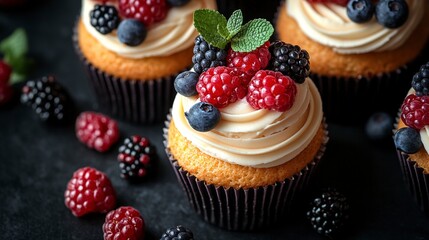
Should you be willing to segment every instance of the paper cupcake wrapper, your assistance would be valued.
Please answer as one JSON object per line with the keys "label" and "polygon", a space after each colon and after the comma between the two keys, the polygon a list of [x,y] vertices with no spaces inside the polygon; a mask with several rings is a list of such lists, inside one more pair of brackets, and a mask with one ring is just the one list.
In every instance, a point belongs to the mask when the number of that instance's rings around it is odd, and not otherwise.
{"label": "paper cupcake wrapper", "polygon": [[187,195],[189,202],[194,209],[205,221],[225,229],[239,231],[247,231],[257,229],[272,224],[281,218],[288,210],[294,199],[308,184],[324,153],[328,139],[328,133],[326,130],[326,138],[314,160],[298,173],[292,177],[271,185],[257,188],[243,189],[226,188],[207,183],[198,179],[180,167],[168,149],[168,128],[171,118],[169,114],[164,131],[164,143],[169,161],[178,179]]}
{"label": "paper cupcake wrapper", "polygon": [[73,35],[73,41],[75,49],[81,60],[94,88],[98,101],[101,107],[112,114],[128,121],[139,123],[149,123],[162,122],[172,105],[176,92],[174,88],[174,81],[177,74],[172,75],[157,79],[149,80],[125,79],[113,76],[99,69],[91,64],[84,56],[79,47],[77,33],[77,23]]}

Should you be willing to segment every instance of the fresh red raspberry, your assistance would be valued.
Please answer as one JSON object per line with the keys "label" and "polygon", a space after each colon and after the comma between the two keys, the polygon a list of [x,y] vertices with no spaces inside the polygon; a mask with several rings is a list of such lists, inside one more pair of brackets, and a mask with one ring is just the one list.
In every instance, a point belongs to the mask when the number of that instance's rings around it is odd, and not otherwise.
{"label": "fresh red raspberry", "polygon": [[418,130],[422,129],[425,125],[429,125],[429,96],[417,96],[413,94],[407,96],[402,105],[401,108],[402,113],[401,116],[402,121],[408,126]]}
{"label": "fresh red raspberry", "polygon": [[138,210],[128,206],[125,206],[109,212],[106,216],[103,226],[104,240],[140,240],[144,238],[144,233],[145,223]]}
{"label": "fresh red raspberry", "polygon": [[307,0],[308,2],[313,3],[334,3],[338,5],[345,6],[347,6],[347,4],[349,0]]}
{"label": "fresh red raspberry", "polygon": [[79,217],[89,213],[99,212],[100,213],[105,213],[113,209],[116,204],[116,195],[110,181],[105,174],[91,167],[85,167],[77,170],[73,175],[67,186],[64,196],[65,196],[65,204],[75,216]]}
{"label": "fresh red raspberry", "polygon": [[9,83],[10,76],[12,72],[12,70],[10,66],[6,63],[5,62],[0,60],[0,84],[3,83]]}
{"label": "fresh red raspberry", "polygon": [[168,11],[168,7],[165,0],[119,0],[119,9],[120,15],[124,18],[132,18],[137,19],[143,23],[147,28],[154,23],[158,22],[162,20],[166,17]]}
{"label": "fresh red raspberry", "polygon": [[267,41],[266,43],[255,50],[247,53],[243,52],[235,52],[231,49],[229,49],[227,57],[227,67],[237,68],[245,73],[248,81],[253,77],[256,72],[262,69],[266,68],[269,63],[271,56],[269,49],[270,43]]}
{"label": "fresh red raspberry", "polygon": [[204,72],[200,75],[199,80],[196,86],[196,89],[202,102],[206,102],[211,104],[218,108],[222,108],[227,106],[227,105],[245,97],[247,92],[247,84],[245,79],[241,71],[231,68],[222,66],[218,66],[220,67],[210,68]]}
{"label": "fresh red raspberry", "polygon": [[4,105],[10,101],[13,95],[13,88],[7,83],[0,82],[0,106]]}
{"label": "fresh red raspberry", "polygon": [[297,91],[297,88],[294,81],[289,77],[284,75],[279,72],[276,72],[268,70],[259,70],[252,79],[250,83],[248,88],[247,99],[248,103],[255,109],[264,109],[273,110],[277,111],[282,112],[289,110],[293,105]]}
{"label": "fresh red raspberry", "polygon": [[113,120],[106,116],[98,113],[92,112],[82,112],[78,117],[75,124],[77,138],[83,143],[87,145],[90,148],[92,148],[100,152],[104,152],[108,150],[119,138],[119,129],[117,123]]}

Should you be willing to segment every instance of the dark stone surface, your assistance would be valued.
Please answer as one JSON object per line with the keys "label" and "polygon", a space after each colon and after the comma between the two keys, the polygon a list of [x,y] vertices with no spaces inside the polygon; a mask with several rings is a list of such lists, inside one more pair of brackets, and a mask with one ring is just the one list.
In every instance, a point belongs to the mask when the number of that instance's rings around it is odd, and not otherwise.
{"label": "dark stone surface", "polygon": [[[323,239],[312,230],[304,216],[309,202],[308,196],[298,200],[293,212],[282,221],[272,227],[251,233],[229,232],[207,224],[192,210],[167,161],[162,144],[162,124],[141,126],[119,121],[122,139],[128,135],[139,134],[149,137],[156,146],[160,157],[154,177],[143,183],[131,185],[119,177],[119,169],[116,159],[116,146],[109,153],[101,154],[86,148],[74,137],[74,126],[54,127],[40,123],[29,109],[16,102],[0,111],[0,220],[0,239],[102,239],[103,215],[94,215],[78,219],[65,207],[63,194],[68,180],[76,169],[85,166],[91,166],[105,172],[111,180],[118,194],[120,205],[130,205],[140,210],[146,222],[148,239],[158,239],[166,228],[182,224],[192,229],[197,239]],[[331,140],[313,189],[332,185],[339,188],[350,200],[353,211],[349,226],[342,239],[429,239],[428,219],[419,211],[403,181],[393,146],[389,139],[383,144],[374,144],[366,139],[360,126],[348,127],[330,124]],[[30,53],[38,65],[30,77],[38,77],[51,73],[56,75],[61,83],[69,90],[79,110],[98,110],[92,90],[72,46],[72,28],[80,9],[80,1],[52,1],[26,9],[0,10],[0,39],[8,35],[17,27],[25,27],[30,39]]]}

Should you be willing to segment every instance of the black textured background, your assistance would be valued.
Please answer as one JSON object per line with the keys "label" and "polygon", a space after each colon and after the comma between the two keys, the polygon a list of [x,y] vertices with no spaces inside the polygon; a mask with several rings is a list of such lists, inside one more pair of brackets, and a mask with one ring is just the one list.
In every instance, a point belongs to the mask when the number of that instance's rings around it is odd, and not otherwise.
{"label": "black textured background", "polygon": [[[299,200],[294,211],[273,227],[250,233],[229,232],[207,224],[192,210],[169,165],[162,146],[162,124],[141,126],[119,121],[122,139],[127,135],[138,134],[149,137],[156,146],[160,158],[154,176],[142,184],[131,185],[120,178],[116,156],[117,144],[109,153],[102,154],[86,148],[75,137],[73,124],[63,127],[55,127],[41,124],[29,109],[16,102],[0,111],[0,239],[102,239],[103,215],[93,215],[78,219],[65,207],[63,194],[68,180],[76,169],[85,166],[91,166],[105,172],[110,178],[117,193],[120,205],[130,205],[140,210],[146,222],[147,239],[158,239],[166,228],[181,224],[192,229],[196,239],[323,239],[313,231],[304,217],[309,201],[308,196]],[[402,180],[398,162],[392,143],[374,144],[366,139],[361,127],[348,127],[330,124],[331,141],[313,188],[332,186],[339,188],[350,200],[352,207],[352,218],[342,239],[429,239],[429,221],[419,210]],[[0,9],[0,40],[8,35],[17,27],[24,27],[29,35],[30,54],[38,64],[30,77],[38,77],[53,73],[70,92],[79,110],[98,110],[92,90],[72,46],[71,38],[73,25],[80,11],[80,0],[60,1],[52,0],[24,9]],[[254,6],[255,1],[250,1],[244,12],[259,14],[271,18],[277,1],[257,1],[261,6]]]}

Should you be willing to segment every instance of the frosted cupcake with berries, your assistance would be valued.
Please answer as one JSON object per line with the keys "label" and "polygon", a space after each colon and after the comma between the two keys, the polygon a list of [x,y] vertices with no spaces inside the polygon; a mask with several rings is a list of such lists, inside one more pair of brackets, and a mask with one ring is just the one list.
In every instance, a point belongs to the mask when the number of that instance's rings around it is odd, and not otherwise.
{"label": "frosted cupcake with berries", "polygon": [[130,121],[142,123],[150,123],[162,120],[170,107],[175,94],[173,84],[175,76],[182,71],[191,67],[193,41],[198,34],[193,25],[193,12],[201,8],[216,9],[216,0],[107,0],[82,0],[81,16],[78,22],[74,38],[76,47],[83,61],[96,92],[101,106],[107,109],[111,113]]}
{"label": "frosted cupcake with berries", "polygon": [[429,63],[425,63],[414,76],[412,80],[412,89],[410,90],[401,107],[397,126],[395,130],[394,140],[403,173],[413,195],[422,210],[427,214],[429,214],[429,150]]}
{"label": "frosted cupcake with berries", "polygon": [[276,29],[279,39],[295,44],[307,49],[313,60],[311,76],[320,90],[324,104],[325,112],[329,120],[334,120],[347,123],[368,117],[370,113],[379,110],[395,112],[395,106],[399,105],[406,92],[408,80],[423,62],[420,55],[424,49],[429,37],[429,29],[426,25],[429,20],[429,6],[427,1],[411,0],[381,0],[377,1],[365,0],[288,0],[280,6],[276,20]]}
{"label": "frosted cupcake with berries", "polygon": [[[184,188],[193,207],[208,222],[230,230],[249,230],[266,226],[281,218],[292,202],[294,198],[306,185],[323,154],[327,138],[320,96],[315,85],[308,77],[310,60],[307,52],[299,47],[280,42],[271,43],[268,41],[274,30],[271,24],[263,19],[252,20],[243,25],[243,18],[240,10],[235,11],[228,20],[217,11],[209,10],[197,10],[194,14],[194,24],[200,34],[195,42],[194,53],[194,69],[179,74],[175,80],[176,95],[165,132],[166,151],[178,178]],[[272,64],[292,55],[295,60],[282,64],[286,68],[299,68],[300,74],[286,75],[278,71],[273,71]],[[221,61],[216,57],[224,57],[226,61]],[[298,65],[297,61],[307,64]]]}

